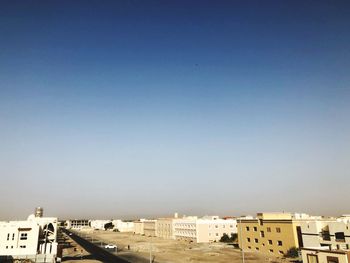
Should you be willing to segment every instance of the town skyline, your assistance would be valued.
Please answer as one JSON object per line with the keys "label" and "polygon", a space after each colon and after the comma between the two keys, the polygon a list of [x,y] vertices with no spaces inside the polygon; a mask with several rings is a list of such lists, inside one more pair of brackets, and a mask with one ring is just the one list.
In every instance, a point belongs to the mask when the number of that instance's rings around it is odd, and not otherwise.
{"label": "town skyline", "polygon": [[240,2],[224,1],[86,1],[1,1],[0,6],[0,163],[1,186],[0,219],[24,218],[36,206],[45,207],[48,214],[64,218],[160,216],[177,212],[183,214],[239,215],[270,211],[284,211],[337,216],[348,213],[350,157],[350,21],[348,1],[270,1],[263,4],[259,1]]}

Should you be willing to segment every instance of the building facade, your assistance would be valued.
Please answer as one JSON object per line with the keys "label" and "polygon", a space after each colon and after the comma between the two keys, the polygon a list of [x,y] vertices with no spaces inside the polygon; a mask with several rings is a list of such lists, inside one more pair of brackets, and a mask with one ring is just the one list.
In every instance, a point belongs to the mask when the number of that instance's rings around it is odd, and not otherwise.
{"label": "building facade", "polygon": [[207,216],[202,218],[192,217],[186,217],[179,219],[174,220],[174,237],[177,239],[183,239],[192,240],[195,242],[199,243],[218,242],[225,233],[229,236],[237,233],[237,223],[235,219],[221,219],[217,216]]}
{"label": "building facade", "polygon": [[166,239],[173,239],[175,238],[174,233],[174,218],[158,218],[156,224],[156,236],[159,237]]}
{"label": "building facade", "polygon": [[311,249],[305,248],[301,250],[302,257],[302,261],[305,263],[350,263],[350,251],[329,250],[327,249]]}
{"label": "building facade", "polygon": [[331,250],[350,250],[350,216],[343,216],[336,219],[334,218],[309,220],[301,223],[301,227],[304,246],[306,248],[327,248]]}
{"label": "building facade", "polygon": [[239,247],[244,250],[253,251],[258,251],[266,254],[270,254],[276,256],[284,256],[290,248],[296,248],[303,247],[300,223],[304,220],[310,217],[304,214],[276,213],[258,213],[256,218],[242,218],[237,220],[238,224],[238,235]]}
{"label": "building facade", "polygon": [[123,232],[133,232],[135,231],[134,226],[134,222],[125,221],[119,220],[113,220],[112,222],[116,231]]}
{"label": "building facade", "polygon": [[144,235],[144,223],[145,219],[141,219],[138,221],[134,221],[134,233],[137,234]]}
{"label": "building facade", "polygon": [[56,259],[58,243],[57,242],[57,218],[51,217],[41,217],[39,213],[36,218],[34,214],[29,216],[26,221],[16,221],[0,222],[0,260],[9,258],[18,259],[35,259],[39,262],[52,262]]}
{"label": "building facade", "polygon": [[144,226],[144,235],[150,237],[155,237],[156,235],[156,230],[157,232],[156,228],[157,226],[156,221],[158,220],[146,220],[142,223],[144,223],[143,228]]}

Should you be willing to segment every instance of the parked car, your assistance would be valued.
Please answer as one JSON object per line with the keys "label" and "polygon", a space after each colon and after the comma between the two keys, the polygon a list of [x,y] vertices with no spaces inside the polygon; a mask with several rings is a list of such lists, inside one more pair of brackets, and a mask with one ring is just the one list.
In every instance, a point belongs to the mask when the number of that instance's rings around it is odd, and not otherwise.
{"label": "parked car", "polygon": [[117,246],[113,244],[108,244],[104,246],[105,249],[115,251],[117,250]]}

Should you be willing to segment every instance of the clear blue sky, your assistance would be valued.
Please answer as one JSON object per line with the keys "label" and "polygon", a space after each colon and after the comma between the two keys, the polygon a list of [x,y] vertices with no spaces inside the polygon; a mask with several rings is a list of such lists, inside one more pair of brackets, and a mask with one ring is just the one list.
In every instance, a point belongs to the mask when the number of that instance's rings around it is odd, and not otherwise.
{"label": "clear blue sky", "polygon": [[48,214],[62,217],[130,217],[167,215],[172,213],[236,215],[268,211],[296,211],[317,214],[336,214],[349,213],[350,155],[350,1],[124,1],[0,1],[0,165],[1,187],[0,219],[23,218],[38,205],[43,206]]}

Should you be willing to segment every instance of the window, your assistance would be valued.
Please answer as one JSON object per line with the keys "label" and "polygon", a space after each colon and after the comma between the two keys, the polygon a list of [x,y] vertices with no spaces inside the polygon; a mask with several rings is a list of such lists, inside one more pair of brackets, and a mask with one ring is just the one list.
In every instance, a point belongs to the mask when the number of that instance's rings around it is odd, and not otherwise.
{"label": "window", "polygon": [[268,242],[271,246],[272,244],[272,240],[268,240]]}
{"label": "window", "polygon": [[27,235],[29,234],[25,233],[21,233],[20,240],[27,240]]}
{"label": "window", "polygon": [[327,263],[339,263],[339,259],[337,257],[333,257],[327,256]]}
{"label": "window", "polygon": [[258,251],[259,251],[259,248],[258,247],[254,248]]}
{"label": "window", "polygon": [[258,243],[258,239],[256,237],[255,239],[255,243]]}
{"label": "window", "polygon": [[219,236],[218,232],[217,234],[216,232],[216,236]]}
{"label": "window", "polygon": [[282,241],[278,240],[277,242],[278,246],[282,246]]}
{"label": "window", "polygon": [[273,249],[269,249],[269,252],[272,253],[274,252]]}
{"label": "window", "polygon": [[283,255],[284,254],[283,251],[279,250],[279,254]]}
{"label": "window", "polygon": [[254,227],[254,231],[256,232],[257,231],[257,227]]}
{"label": "window", "polygon": [[13,232],[12,236],[12,240],[14,240],[15,234]]}
{"label": "window", "polygon": [[233,228],[233,225],[230,225],[230,228]]}
{"label": "window", "polygon": [[20,248],[26,248],[26,246],[25,245],[21,245]]}
{"label": "window", "polygon": [[8,249],[8,246],[6,246],[6,249]]}
{"label": "window", "polygon": [[335,238],[337,242],[345,242],[345,237],[344,232],[336,232],[335,234]]}
{"label": "window", "polygon": [[271,228],[269,227],[267,227],[267,232],[271,232]]}
{"label": "window", "polygon": [[265,237],[264,231],[260,231],[260,235],[262,238]]}
{"label": "window", "polygon": [[248,249],[251,249],[251,246],[248,246]]}
{"label": "window", "polygon": [[331,241],[330,232],[325,230],[324,229],[321,233],[322,237],[323,240],[327,241]]}
{"label": "window", "polygon": [[251,240],[248,236],[247,241],[247,242],[251,242],[249,241]]}
{"label": "window", "polygon": [[281,232],[281,228],[280,227],[276,227],[276,232],[279,233]]}
{"label": "window", "polygon": [[215,225],[215,228],[218,228],[218,225]]}
{"label": "window", "polygon": [[318,263],[318,257],[317,255],[309,254],[307,256],[307,263]]}
{"label": "window", "polygon": [[246,227],[246,231],[249,231],[250,230],[248,226]]}

